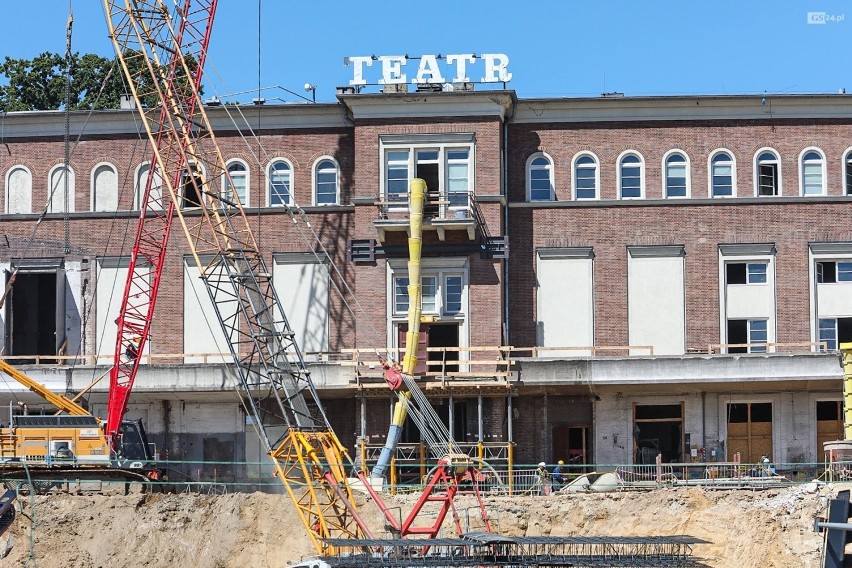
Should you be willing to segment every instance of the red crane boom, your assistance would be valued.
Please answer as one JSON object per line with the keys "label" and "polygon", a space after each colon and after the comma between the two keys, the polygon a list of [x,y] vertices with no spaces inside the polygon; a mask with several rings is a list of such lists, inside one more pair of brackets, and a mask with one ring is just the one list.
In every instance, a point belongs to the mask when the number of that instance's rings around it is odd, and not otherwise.
{"label": "red crane boom", "polygon": [[[156,145],[165,164],[165,171],[157,171],[156,151],[149,162],[149,170],[138,204],[140,212],[117,324],[118,328],[107,407],[106,435],[112,448],[117,448],[116,440],[143,353],[149,337],[176,202],[162,189],[162,176],[172,176],[173,187],[178,187],[187,168],[186,155],[187,137],[164,136],[174,115],[157,102],[163,100],[162,85],[146,79],[151,72],[163,74],[165,89],[175,94],[174,100],[183,119],[178,128],[189,129],[198,110],[198,97],[217,0],[184,0],[182,7],[170,14],[160,8],[160,2],[104,0],[113,36],[145,35],[150,41],[135,43],[143,48],[136,51],[125,50],[123,61],[127,73],[139,78],[137,84],[150,85],[148,92],[140,92],[140,100],[152,100],[146,115],[157,113],[155,133]],[[144,53],[144,47],[157,44],[164,46],[156,53]],[[186,77],[183,62],[189,63],[195,73],[190,77]],[[160,68],[151,70],[152,62]],[[176,17],[178,22],[168,21]]]}

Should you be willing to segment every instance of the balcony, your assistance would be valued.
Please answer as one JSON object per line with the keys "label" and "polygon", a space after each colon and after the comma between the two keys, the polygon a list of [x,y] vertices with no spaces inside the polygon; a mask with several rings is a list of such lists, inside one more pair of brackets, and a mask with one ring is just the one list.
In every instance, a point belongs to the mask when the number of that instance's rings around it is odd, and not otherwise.
{"label": "balcony", "polygon": [[[481,217],[477,209],[473,192],[453,192],[447,193],[429,192],[427,196],[424,212],[423,231],[435,230],[440,241],[445,241],[448,231],[465,231],[470,242],[476,240],[477,229],[481,229]],[[390,194],[375,203],[379,210],[379,218],[372,222],[376,228],[379,242],[384,243],[388,232],[408,232],[409,226],[408,194]]]}

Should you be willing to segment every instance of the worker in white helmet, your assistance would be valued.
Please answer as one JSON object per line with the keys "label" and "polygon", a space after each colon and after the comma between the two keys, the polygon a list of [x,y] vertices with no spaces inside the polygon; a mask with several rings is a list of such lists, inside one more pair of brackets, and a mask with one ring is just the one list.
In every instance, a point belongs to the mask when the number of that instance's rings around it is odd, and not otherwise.
{"label": "worker in white helmet", "polygon": [[539,462],[536,472],[536,483],[539,495],[549,495],[550,491],[550,476],[545,462]]}

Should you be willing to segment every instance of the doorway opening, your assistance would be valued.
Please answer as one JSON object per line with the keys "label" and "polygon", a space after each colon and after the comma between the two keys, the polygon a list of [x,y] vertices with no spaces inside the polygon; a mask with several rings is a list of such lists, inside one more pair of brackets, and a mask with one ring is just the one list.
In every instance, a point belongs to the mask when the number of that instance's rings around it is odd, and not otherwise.
{"label": "doorway opening", "polygon": [[759,463],[763,456],[772,457],[773,446],[772,441],[772,403],[729,403],[728,407],[727,434],[727,459],[732,460],[735,454],[739,452],[741,461],[745,463]]}
{"label": "doorway opening", "polygon": [[[6,327],[6,352],[11,356],[57,355],[65,341],[64,322],[64,277],[60,271],[28,272],[20,269],[8,297]],[[35,358],[14,360],[19,364],[35,363]],[[11,275],[7,273],[7,282]]]}
{"label": "doorway opening", "polygon": [[[590,437],[591,427],[587,424],[580,425],[572,424],[557,424],[552,427],[553,461],[563,460],[568,467],[568,473],[575,473],[571,466],[581,466],[589,463],[591,441]],[[584,468],[578,468],[576,473],[581,473]]]}
{"label": "doorway opening", "polygon": [[634,444],[634,464],[654,464],[658,454],[664,463],[682,463],[684,442],[683,415],[683,404],[661,405],[636,405],[634,407],[634,426],[633,430]]}

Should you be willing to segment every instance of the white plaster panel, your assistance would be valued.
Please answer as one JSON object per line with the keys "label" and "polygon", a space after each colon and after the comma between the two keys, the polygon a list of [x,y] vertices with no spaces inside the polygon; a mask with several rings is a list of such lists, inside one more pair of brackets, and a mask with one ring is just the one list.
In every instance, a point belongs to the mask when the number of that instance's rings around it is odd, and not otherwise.
{"label": "white plaster panel", "polygon": [[181,421],[183,428],[182,433],[223,433],[242,432],[245,428],[239,406],[236,402],[223,404],[209,403],[186,403],[172,405],[173,412],[181,412],[183,416]]}
{"label": "white plaster panel", "polygon": [[768,284],[749,284],[745,285],[727,285],[727,307],[726,311],[728,319],[749,318],[766,318],[771,319],[774,314],[774,299],[772,287]]}
{"label": "white plaster panel", "polygon": [[273,282],[284,312],[291,328],[296,333],[296,341],[304,353],[328,351],[329,327],[329,275],[327,266],[321,264],[311,255],[313,262],[307,259],[303,262],[293,262],[276,260],[273,269]]}
{"label": "white plaster panel", "polygon": [[190,355],[183,358],[186,363],[204,362],[207,355],[207,362],[218,363],[232,361],[229,345],[218,319],[213,303],[210,298],[205,284],[200,277],[200,272],[197,266],[184,261],[184,316],[183,337],[184,345],[183,352]]}
{"label": "white plaster panel", "polygon": [[817,284],[818,317],[848,317],[852,316],[852,282],[837,282],[839,283],[821,284]]}
{"label": "white plaster panel", "polygon": [[7,194],[7,213],[32,213],[32,177],[30,172],[23,168],[15,168],[10,173],[8,177]]}
{"label": "white plaster panel", "polygon": [[[637,257],[629,256],[628,271],[628,296],[629,344],[639,346],[653,346],[655,355],[682,355],[685,351],[684,259],[680,256],[668,257]],[[631,354],[649,354],[647,349],[631,350]]]}
{"label": "white plaster panel", "polygon": [[50,175],[49,186],[47,189],[49,205],[48,212],[62,212],[66,211],[66,191],[67,189],[67,212],[75,212],[75,172],[71,169],[68,176],[66,189],[65,177],[65,172],[70,171],[60,167],[54,169]]}
{"label": "white plaster panel", "polygon": [[[96,327],[92,352],[98,355],[98,361],[103,364],[112,361],[115,352],[118,330],[116,321],[119,316],[129,269],[127,259],[103,258],[97,260],[96,289]],[[147,310],[149,294],[147,290],[133,290],[135,304],[138,303],[140,309]],[[150,341],[145,348],[144,353],[150,353]],[[142,275],[148,269],[138,269]]]}
{"label": "white plaster panel", "polygon": [[[585,347],[594,345],[593,314],[593,260],[589,258],[539,258],[537,262],[538,291],[537,298],[537,345],[547,347]],[[584,356],[592,355],[589,350],[544,351],[543,356],[563,356],[567,355]]]}
{"label": "white plaster panel", "polygon": [[103,165],[95,169],[93,176],[92,185],[94,200],[92,207],[92,211],[114,211],[118,209],[118,178],[115,170],[109,166]]}

